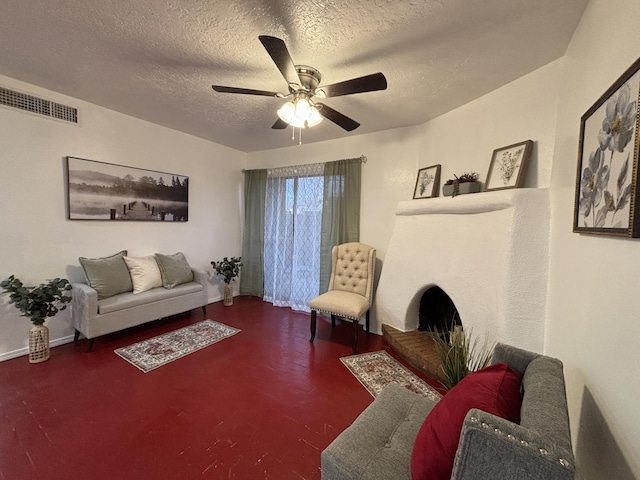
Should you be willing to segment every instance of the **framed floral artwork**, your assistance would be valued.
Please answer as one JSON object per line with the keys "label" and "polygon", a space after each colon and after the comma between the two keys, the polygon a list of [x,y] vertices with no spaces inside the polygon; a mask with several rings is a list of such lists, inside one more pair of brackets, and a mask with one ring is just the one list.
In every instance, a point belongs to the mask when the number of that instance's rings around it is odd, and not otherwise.
{"label": "framed floral artwork", "polygon": [[581,117],[578,163],[576,182],[573,231],[577,233],[588,233],[628,237],[640,237],[640,216],[636,206],[638,195],[637,175],[639,142],[638,132],[640,81],[640,58],[597,100],[597,102]]}
{"label": "framed floral artwork", "polygon": [[436,197],[438,196],[439,189],[441,165],[438,164],[420,169],[417,176],[414,192],[413,199],[418,199]]}
{"label": "framed floral artwork", "polygon": [[532,139],[521,142],[494,150],[491,161],[485,184],[484,191],[497,190],[522,187],[533,145]]}

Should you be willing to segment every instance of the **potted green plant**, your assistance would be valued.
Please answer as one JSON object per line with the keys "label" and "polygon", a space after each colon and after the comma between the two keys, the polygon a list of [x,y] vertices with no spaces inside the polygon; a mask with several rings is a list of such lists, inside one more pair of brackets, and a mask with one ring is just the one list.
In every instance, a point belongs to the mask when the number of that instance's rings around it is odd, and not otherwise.
{"label": "potted green plant", "polygon": [[493,354],[495,344],[489,344],[486,338],[484,343],[480,344],[478,336],[471,342],[471,332],[467,336],[460,325],[455,325],[450,332],[444,334],[441,332],[432,332],[430,333],[435,343],[440,362],[440,367],[446,380],[442,383],[447,389],[451,389],[461,380],[470,373],[488,366]]}
{"label": "potted green plant", "polygon": [[25,317],[29,318],[33,325],[29,334],[29,363],[38,363],[46,360],[50,357],[49,330],[44,324],[47,318],[55,316],[60,311],[65,309],[67,304],[72,298],[64,294],[72,288],[68,280],[61,278],[56,278],[36,287],[29,287],[13,275],[0,282],[0,287],[8,294],[10,299],[9,303],[15,305]]}
{"label": "potted green plant", "polygon": [[233,289],[230,283],[239,275],[240,269],[243,266],[241,257],[224,257],[222,261],[212,261],[211,263],[216,273],[224,277],[225,286],[224,287],[224,305],[229,306],[233,304]]}
{"label": "potted green plant", "polygon": [[446,181],[443,187],[443,196],[450,196],[454,197],[460,194],[473,193],[480,191],[480,183],[478,182],[479,174],[474,171],[466,172],[459,176],[454,174],[454,178]]}

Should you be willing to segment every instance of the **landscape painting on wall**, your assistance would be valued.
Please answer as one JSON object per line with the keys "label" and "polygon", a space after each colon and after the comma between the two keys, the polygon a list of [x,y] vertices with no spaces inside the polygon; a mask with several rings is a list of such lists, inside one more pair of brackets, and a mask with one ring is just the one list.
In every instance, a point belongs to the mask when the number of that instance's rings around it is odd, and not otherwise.
{"label": "landscape painting on wall", "polygon": [[188,221],[188,198],[189,180],[188,176],[160,172],[71,157],[66,157],[67,179],[67,218],[71,220],[147,221],[163,221],[184,222]]}

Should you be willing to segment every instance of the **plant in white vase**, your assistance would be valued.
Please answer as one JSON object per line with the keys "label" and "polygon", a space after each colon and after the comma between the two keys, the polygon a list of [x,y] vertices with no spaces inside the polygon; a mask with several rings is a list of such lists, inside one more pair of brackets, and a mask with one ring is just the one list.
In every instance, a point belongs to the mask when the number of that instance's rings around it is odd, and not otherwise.
{"label": "plant in white vase", "polygon": [[70,296],[65,295],[72,287],[66,278],[55,278],[36,287],[25,286],[21,280],[12,275],[0,283],[0,287],[8,294],[10,299],[9,303],[15,305],[25,317],[29,318],[33,325],[29,335],[29,363],[38,363],[46,360],[50,357],[49,336],[49,330],[44,324],[47,318],[55,316],[60,311],[66,309],[67,303],[72,300]]}
{"label": "plant in white vase", "polygon": [[228,306],[233,304],[233,290],[231,284],[239,274],[241,267],[243,266],[241,257],[224,257],[222,261],[212,261],[211,263],[216,273],[224,277],[225,286],[224,293],[224,305]]}

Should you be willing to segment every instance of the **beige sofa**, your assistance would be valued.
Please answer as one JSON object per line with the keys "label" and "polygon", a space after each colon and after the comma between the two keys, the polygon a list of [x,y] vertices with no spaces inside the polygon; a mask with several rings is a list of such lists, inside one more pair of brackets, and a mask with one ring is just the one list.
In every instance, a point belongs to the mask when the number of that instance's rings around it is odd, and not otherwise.
{"label": "beige sofa", "polygon": [[[125,251],[98,261],[80,258],[88,278],[87,283],[72,283],[71,322],[75,330],[74,341],[78,340],[81,334],[89,340],[87,351],[91,351],[94,338],[165,317],[188,311],[199,306],[206,315],[206,306],[208,302],[207,272],[189,267],[185,260],[187,278],[177,285],[159,286],[136,293],[135,280],[132,286],[126,266],[123,274],[119,264]],[[91,270],[82,262],[87,260],[95,262],[113,262],[107,267],[113,269],[113,263],[118,266],[120,277],[109,272],[111,292],[106,297],[99,285],[90,286]],[[124,287],[114,289],[113,282],[115,278],[120,278]],[[170,260],[173,256],[164,256]]]}

